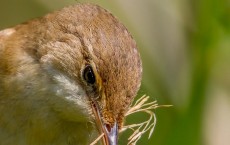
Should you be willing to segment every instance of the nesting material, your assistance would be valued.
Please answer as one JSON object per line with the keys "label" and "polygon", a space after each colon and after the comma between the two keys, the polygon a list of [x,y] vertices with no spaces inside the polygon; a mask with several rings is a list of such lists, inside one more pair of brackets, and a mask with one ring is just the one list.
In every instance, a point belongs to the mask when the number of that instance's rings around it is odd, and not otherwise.
{"label": "nesting material", "polygon": [[[127,145],[136,145],[139,139],[141,139],[142,135],[146,133],[148,133],[148,139],[152,136],[157,120],[155,115],[154,110],[159,107],[169,107],[172,105],[158,105],[157,101],[156,100],[151,102],[149,99],[150,97],[146,95],[144,95],[141,97],[134,103],[133,104],[125,115],[127,117],[134,114],[139,113],[145,113],[150,116],[148,118],[148,119],[144,121],[139,123],[131,124],[123,126],[121,130],[120,129],[120,133],[123,132],[127,131],[128,129],[133,131],[127,141],[128,141]],[[90,145],[94,145],[102,138],[104,134],[101,134],[98,138],[93,141]]]}

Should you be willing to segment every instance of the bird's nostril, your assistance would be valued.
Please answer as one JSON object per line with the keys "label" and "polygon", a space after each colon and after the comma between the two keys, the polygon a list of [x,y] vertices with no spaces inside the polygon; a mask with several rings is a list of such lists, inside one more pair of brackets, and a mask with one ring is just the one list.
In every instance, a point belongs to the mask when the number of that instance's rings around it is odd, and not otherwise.
{"label": "bird's nostril", "polygon": [[111,126],[109,124],[105,124],[105,126],[108,132],[111,132]]}

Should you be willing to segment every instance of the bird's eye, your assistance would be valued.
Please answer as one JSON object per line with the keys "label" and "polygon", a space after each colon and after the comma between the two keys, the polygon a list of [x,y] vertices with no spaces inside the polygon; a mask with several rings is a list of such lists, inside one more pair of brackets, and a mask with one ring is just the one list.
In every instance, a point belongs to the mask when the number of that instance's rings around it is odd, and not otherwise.
{"label": "bird's eye", "polygon": [[90,84],[94,84],[95,82],[95,77],[92,67],[89,65],[87,65],[84,70],[83,73],[83,77],[86,82]]}

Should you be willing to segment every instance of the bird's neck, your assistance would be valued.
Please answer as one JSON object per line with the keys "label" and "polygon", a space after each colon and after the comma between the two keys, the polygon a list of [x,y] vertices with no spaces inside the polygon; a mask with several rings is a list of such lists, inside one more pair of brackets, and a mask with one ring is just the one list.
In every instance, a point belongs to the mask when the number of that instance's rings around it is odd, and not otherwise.
{"label": "bird's neck", "polygon": [[[31,100],[28,98],[21,98],[16,96],[13,98],[9,97],[8,99],[1,99],[0,114],[0,144],[3,145],[83,145],[89,144],[92,139],[96,138],[97,133],[95,128],[93,124],[86,121],[82,121],[78,122],[69,120],[64,118],[55,110],[43,100]],[[39,97],[35,95],[34,97]]]}
{"label": "bird's neck", "polygon": [[32,110],[22,107],[17,107],[18,111],[15,111],[15,106],[7,110],[7,114],[1,111],[0,126],[1,130],[0,131],[0,144],[9,145],[56,145],[78,145],[89,144],[95,137],[96,133],[92,124],[85,122],[76,122],[66,121],[58,117],[55,113],[48,109],[44,109],[40,111],[36,110],[37,109]]}

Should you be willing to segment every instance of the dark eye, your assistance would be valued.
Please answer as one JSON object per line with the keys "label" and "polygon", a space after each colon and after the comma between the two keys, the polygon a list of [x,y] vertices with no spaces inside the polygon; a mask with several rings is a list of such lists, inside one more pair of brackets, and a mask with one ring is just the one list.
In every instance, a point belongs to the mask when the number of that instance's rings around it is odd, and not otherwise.
{"label": "dark eye", "polygon": [[95,76],[93,70],[91,66],[87,65],[84,70],[83,73],[83,77],[86,82],[90,84],[94,84],[95,82]]}

